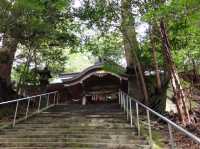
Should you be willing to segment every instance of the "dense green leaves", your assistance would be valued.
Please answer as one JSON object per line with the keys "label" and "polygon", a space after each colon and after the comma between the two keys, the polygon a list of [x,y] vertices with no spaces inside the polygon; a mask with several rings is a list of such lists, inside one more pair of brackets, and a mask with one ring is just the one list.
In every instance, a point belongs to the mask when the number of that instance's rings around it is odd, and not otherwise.
{"label": "dense green leaves", "polygon": [[[74,64],[67,63],[67,56],[70,56],[70,52],[64,52],[66,48],[73,52],[83,52],[90,53],[89,56],[93,55],[97,59],[98,57],[112,60],[116,62],[121,62],[124,58],[122,36],[120,32],[121,12],[120,1],[94,0],[90,1],[86,0],[81,1],[81,6],[77,8],[74,8],[71,0],[18,0],[14,1],[4,0],[0,0],[0,33],[9,34],[12,38],[16,38],[20,44],[24,46],[29,50],[36,51],[37,55],[38,67],[42,67],[38,64],[48,64],[55,74],[63,71],[66,64],[68,65],[67,70],[70,71],[69,66]],[[150,41],[151,26],[155,27],[153,34],[159,66],[164,68],[162,53],[161,53],[163,46],[160,41],[159,22],[160,18],[164,18],[167,25],[167,29],[172,49],[174,61],[179,71],[188,70],[192,69],[191,64],[195,63],[198,67],[200,63],[200,11],[200,1],[196,0],[171,0],[164,3],[160,1],[154,0],[152,1],[149,0],[145,1],[132,1],[133,10],[131,15],[134,15],[140,19],[141,17],[144,22],[149,24],[149,30],[143,40],[140,40],[140,45],[136,52],[141,63],[145,69],[152,69],[152,46]],[[73,54],[74,57],[79,57],[80,55]]]}
{"label": "dense green leaves", "polygon": [[[80,41],[75,33],[77,29],[77,26],[73,19],[73,17],[71,14],[71,0],[18,0],[14,1],[4,0],[0,0],[0,31],[5,39],[10,38],[17,42],[18,48],[17,53],[22,53],[23,58],[21,64],[17,65],[14,72],[18,73],[19,76],[31,73],[23,77],[24,82],[31,81],[29,76],[33,76],[32,79],[38,78],[32,74],[32,69],[40,69],[46,65],[51,69],[53,75],[63,72],[67,57],[64,51],[64,47],[70,47],[74,48],[78,45]],[[10,49],[4,48],[7,45],[3,45],[3,50],[8,50],[8,54]],[[18,77],[17,81],[20,81],[20,77]],[[27,51],[29,55],[27,59]],[[9,61],[9,56],[6,61]]]}
{"label": "dense green leaves", "polygon": [[82,49],[86,51],[89,51],[94,55],[100,58],[105,59],[109,59],[118,62],[122,59],[123,50],[122,49],[122,39],[119,33],[115,33],[111,34],[108,34],[104,36],[98,36],[86,42]]}
{"label": "dense green leaves", "polygon": [[[169,38],[173,51],[173,55],[174,61],[180,72],[186,69],[188,70],[192,69],[191,65],[191,61],[194,60],[197,66],[199,62],[200,50],[200,44],[199,40],[200,34],[199,35],[200,13],[200,1],[192,0],[172,0],[165,3],[159,3],[155,1],[148,1],[148,2],[146,6],[146,10],[147,10],[145,14],[143,14],[143,17],[146,22],[150,23],[150,25],[158,26],[159,21],[162,17],[163,18],[167,24],[168,34],[169,34]],[[156,38],[157,36],[157,41],[159,41],[159,34],[155,34]],[[159,49],[163,47],[158,45],[157,50],[160,51]],[[159,29],[157,26],[157,30],[159,31]],[[155,44],[159,45],[158,42]]]}

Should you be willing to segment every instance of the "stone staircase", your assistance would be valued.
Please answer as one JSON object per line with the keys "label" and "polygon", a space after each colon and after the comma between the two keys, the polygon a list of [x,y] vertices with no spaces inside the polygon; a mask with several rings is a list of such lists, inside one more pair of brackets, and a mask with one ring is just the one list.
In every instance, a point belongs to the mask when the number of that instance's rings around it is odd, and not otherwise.
{"label": "stone staircase", "polygon": [[127,123],[125,114],[121,110],[118,104],[96,104],[84,106],[76,105],[57,105],[27,120],[17,124],[15,128],[7,128],[0,131],[0,149],[81,149],[146,149],[150,149],[150,146],[147,140],[143,137],[138,137],[136,133],[136,128],[130,128],[130,125]]}

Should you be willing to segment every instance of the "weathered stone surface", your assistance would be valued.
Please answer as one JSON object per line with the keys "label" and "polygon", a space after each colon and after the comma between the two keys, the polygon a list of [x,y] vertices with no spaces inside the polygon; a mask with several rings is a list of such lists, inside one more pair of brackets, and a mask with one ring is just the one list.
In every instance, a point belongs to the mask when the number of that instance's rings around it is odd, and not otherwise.
{"label": "weathered stone surface", "polygon": [[81,149],[79,148],[86,149],[149,149],[150,147],[147,140],[143,137],[138,137],[136,134],[136,129],[130,127],[126,120],[126,116],[120,109],[117,104],[99,104],[95,105],[89,105],[82,107],[78,105],[60,105],[52,108],[30,119],[19,124],[17,124],[15,128],[9,128],[5,129],[0,132],[0,149],[65,149]]}

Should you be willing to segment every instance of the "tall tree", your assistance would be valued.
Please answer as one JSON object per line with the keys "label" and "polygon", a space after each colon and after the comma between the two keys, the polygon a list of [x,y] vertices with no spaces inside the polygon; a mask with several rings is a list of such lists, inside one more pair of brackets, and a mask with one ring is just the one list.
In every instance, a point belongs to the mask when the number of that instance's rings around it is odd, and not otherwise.
{"label": "tall tree", "polygon": [[53,39],[63,39],[67,36],[70,37],[70,35],[66,33],[64,29],[60,33],[60,24],[68,25],[62,20],[66,19],[67,21],[69,17],[70,7],[70,0],[64,0],[52,1],[54,0],[47,1],[25,0],[18,0],[14,1],[6,0],[0,0],[0,31],[3,35],[3,44],[0,50],[0,77],[5,80],[9,85],[10,81],[10,78],[12,66],[17,47],[19,43],[23,45],[29,44],[31,47],[32,41],[37,39],[38,43],[43,38],[47,39],[51,39],[53,42]]}
{"label": "tall tree", "polygon": [[[139,48],[137,39],[136,38],[135,25],[135,21],[132,12],[132,0],[122,0],[121,3],[121,17],[122,21],[121,26],[121,31],[123,35],[124,45],[125,54],[127,63],[127,67],[134,70],[132,72],[136,71],[135,72],[136,75],[138,71],[139,76],[138,74],[139,81],[141,85],[142,91],[144,95],[145,103],[148,104],[148,94],[144,77],[144,73],[142,69],[136,52],[138,49]],[[129,95],[132,96],[134,96],[135,91],[134,93],[133,91],[135,87],[135,82],[133,78],[133,74],[130,74],[128,83],[129,91]]]}
{"label": "tall tree", "polygon": [[186,104],[186,97],[184,93],[183,89],[180,82],[180,79],[177,72],[175,64],[174,64],[171,52],[171,47],[168,39],[168,35],[167,34],[165,25],[163,19],[161,19],[160,22],[160,30],[163,46],[163,52],[165,60],[167,63],[168,72],[170,73],[172,88],[173,88],[175,100],[180,119],[184,125],[189,124],[191,123],[191,119],[190,117],[188,108]]}
{"label": "tall tree", "polygon": [[[89,26],[95,30],[98,30],[103,34],[111,32],[120,31],[122,35],[124,48],[122,50],[124,51],[127,64],[127,66],[128,72],[132,71],[131,72],[129,79],[129,95],[132,96],[140,98],[144,98],[144,99],[147,104],[148,100],[148,95],[146,85],[144,78],[144,73],[141,67],[136,51],[139,49],[138,42],[136,39],[135,25],[134,18],[132,12],[133,11],[132,6],[132,0],[126,0],[118,1],[110,0],[112,1],[104,0],[105,1],[96,0],[90,1],[86,0],[84,1],[83,2],[83,6],[76,11],[77,13],[78,11],[77,16],[82,20]],[[134,77],[135,77],[134,75],[138,76],[138,86]],[[140,90],[135,91],[135,88],[141,89],[141,93]],[[144,94],[144,97],[140,97],[143,96]]]}
{"label": "tall tree", "polygon": [[[191,117],[190,117],[187,105],[187,101],[182,84],[181,85],[181,80],[179,76],[179,71],[184,71],[185,65],[189,58],[187,53],[199,53],[195,52],[195,48],[191,49],[191,43],[190,39],[197,39],[193,35],[196,28],[198,18],[199,10],[198,12],[199,4],[200,3],[194,0],[189,1],[185,0],[159,1],[153,0],[149,0],[145,2],[144,9],[145,7],[144,15],[148,18],[147,21],[153,28],[160,31],[162,47],[160,51],[163,56],[164,66],[165,71],[169,74],[172,86],[179,117],[183,124],[187,124],[191,123]],[[189,17],[193,23],[186,23]],[[195,44],[196,47],[199,44]],[[155,33],[155,30],[152,32]],[[190,51],[187,50],[190,49]],[[158,37],[157,40],[158,42]]]}

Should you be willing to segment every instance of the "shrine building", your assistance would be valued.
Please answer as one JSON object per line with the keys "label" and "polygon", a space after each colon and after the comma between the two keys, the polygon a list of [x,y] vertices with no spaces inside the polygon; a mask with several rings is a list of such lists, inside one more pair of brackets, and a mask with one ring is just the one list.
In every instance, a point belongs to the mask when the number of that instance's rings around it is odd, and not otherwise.
{"label": "shrine building", "polygon": [[62,89],[61,94],[62,92],[62,101],[65,102],[65,101],[69,103],[78,103],[84,105],[88,103],[92,103],[113,102],[117,102],[118,94],[118,93],[120,89],[126,91],[127,91],[128,85],[128,77],[126,76],[125,69],[117,64],[113,64],[111,68],[107,68],[108,64],[107,66],[105,62],[103,63],[98,63],[90,67],[89,67],[81,72],[75,73],[64,73],[59,75],[59,78],[62,82],[58,84],[60,91],[62,87]]}

